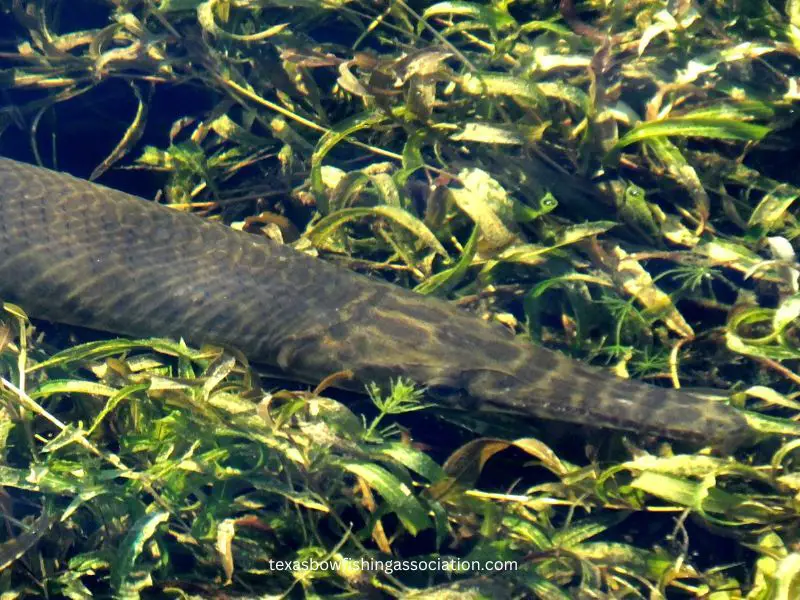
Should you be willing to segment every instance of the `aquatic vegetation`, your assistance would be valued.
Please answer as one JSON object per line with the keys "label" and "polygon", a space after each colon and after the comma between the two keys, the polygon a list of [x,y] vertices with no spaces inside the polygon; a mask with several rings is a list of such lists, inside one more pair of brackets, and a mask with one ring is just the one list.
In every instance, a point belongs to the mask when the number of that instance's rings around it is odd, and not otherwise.
{"label": "aquatic vegetation", "polygon": [[631,597],[793,598],[799,595],[797,417],[800,408],[797,121],[800,75],[800,2],[560,2],[408,2],[196,0],[94,1],[57,2],[0,0],[0,149],[150,195],[163,188],[163,201],[428,294],[441,294],[536,341],[616,371],[665,385],[693,388],[740,406],[763,439],[731,456],[614,433],[434,408],[404,381],[388,395],[346,399],[325,385],[310,393],[274,379],[260,380],[241,355],[164,340],[93,340],[65,329],[31,326],[19,309],[6,304],[0,357],[3,511],[7,529],[0,547],[4,594],[81,597],[115,594],[120,597],[285,594],[294,596],[479,597]]}

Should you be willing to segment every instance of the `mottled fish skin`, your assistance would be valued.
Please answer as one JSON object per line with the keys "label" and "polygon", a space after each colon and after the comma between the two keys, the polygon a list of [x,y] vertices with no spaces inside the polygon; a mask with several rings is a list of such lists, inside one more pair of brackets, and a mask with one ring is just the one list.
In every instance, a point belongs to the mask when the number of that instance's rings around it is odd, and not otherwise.
{"label": "mottled fish skin", "polygon": [[312,383],[345,369],[355,373],[354,390],[372,380],[384,385],[401,375],[428,387],[433,398],[466,409],[496,408],[544,418],[655,434],[705,444],[732,447],[751,437],[744,416],[726,404],[699,399],[687,394],[614,377],[559,354],[517,339],[509,332],[442,301],[368,278],[300,253],[291,248],[60,173],[0,157],[0,298],[21,305],[31,316],[128,335],[182,337],[194,343],[212,343],[239,348],[254,361],[278,366],[294,377]]}

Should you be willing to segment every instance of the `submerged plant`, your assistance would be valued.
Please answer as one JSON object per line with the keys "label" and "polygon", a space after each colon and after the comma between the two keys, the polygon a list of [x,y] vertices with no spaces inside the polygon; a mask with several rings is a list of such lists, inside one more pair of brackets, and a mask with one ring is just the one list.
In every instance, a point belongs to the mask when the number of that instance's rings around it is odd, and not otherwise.
{"label": "submerged plant", "polygon": [[82,1],[0,0],[0,136],[5,154],[68,170],[152,198],[160,189],[173,209],[194,212],[426,294],[439,294],[516,332],[585,360],[612,358],[618,375],[656,375],[660,383],[729,397],[764,439],[729,456],[638,437],[430,406],[424,392],[401,380],[390,390],[366,389],[373,403],[283,389],[285,382],[263,379],[240,356],[165,340],[72,340],[86,333],[31,324],[9,304],[0,334],[2,512],[7,525],[0,550],[5,595],[94,597],[286,595],[292,597],[636,597],[792,598],[798,596],[796,419],[800,405],[799,359],[797,106],[800,90],[800,2],[434,2],[252,2],[241,0]]}

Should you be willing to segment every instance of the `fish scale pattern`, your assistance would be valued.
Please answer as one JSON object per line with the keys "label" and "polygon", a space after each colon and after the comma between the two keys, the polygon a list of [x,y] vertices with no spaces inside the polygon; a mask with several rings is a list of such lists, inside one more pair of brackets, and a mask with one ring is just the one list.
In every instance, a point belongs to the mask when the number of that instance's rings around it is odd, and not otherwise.
{"label": "fish scale pattern", "polygon": [[458,407],[503,409],[538,417],[644,432],[720,446],[734,446],[751,437],[745,419],[733,408],[676,391],[617,378],[543,348],[516,339],[507,330],[484,321],[448,303],[365,277],[281,245],[77,178],[0,157],[0,299],[17,303],[36,317],[128,335],[171,337],[238,348],[253,360],[277,366],[299,379],[313,384],[334,373],[350,370],[354,378],[343,386],[358,389],[371,380],[384,386],[400,375],[427,386],[431,397]]}

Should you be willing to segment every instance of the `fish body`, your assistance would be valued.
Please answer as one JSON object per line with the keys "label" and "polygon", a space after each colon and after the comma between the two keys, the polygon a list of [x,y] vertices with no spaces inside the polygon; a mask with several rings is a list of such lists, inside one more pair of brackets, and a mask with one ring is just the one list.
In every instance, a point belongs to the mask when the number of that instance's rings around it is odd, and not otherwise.
{"label": "fish body", "polygon": [[705,444],[732,446],[750,436],[744,416],[725,404],[703,400],[681,392],[618,378],[549,350],[519,340],[502,327],[484,321],[448,303],[366,277],[296,251],[292,248],[67,175],[0,157],[0,298],[21,305],[33,317],[129,335],[183,338],[196,344],[211,343],[238,348],[254,361],[277,366],[291,376],[313,383],[342,370],[354,373],[353,387],[373,381],[385,386],[400,375],[427,387],[430,395],[445,404],[468,409],[494,408],[544,418],[662,435]]}

